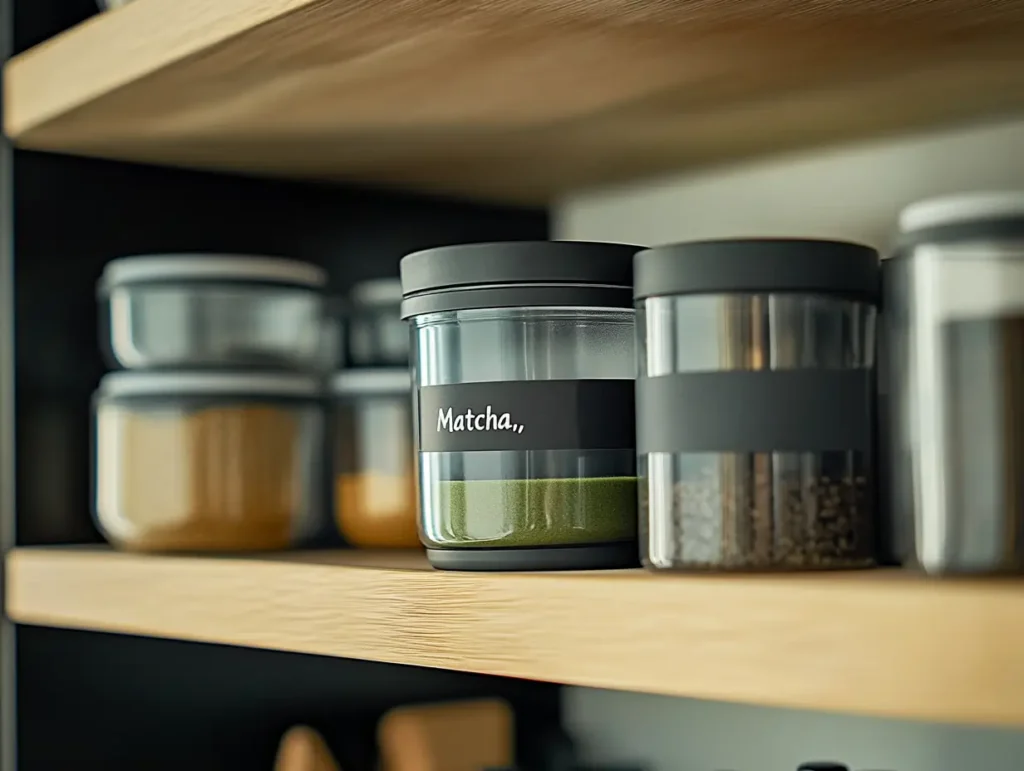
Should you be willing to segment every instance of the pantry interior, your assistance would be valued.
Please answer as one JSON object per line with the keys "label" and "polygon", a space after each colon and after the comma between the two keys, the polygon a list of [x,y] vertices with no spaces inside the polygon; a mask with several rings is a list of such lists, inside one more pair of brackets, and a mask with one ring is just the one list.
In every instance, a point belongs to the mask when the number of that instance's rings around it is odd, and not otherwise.
{"label": "pantry interior", "polygon": [[[909,28],[920,22],[902,3],[863,3],[863,17],[818,21],[842,40],[833,65],[758,100],[714,78],[752,72],[785,33],[744,3],[734,3],[750,29],[769,29],[735,62],[706,74],[729,93],[669,93],[681,57],[673,35],[688,22],[654,3],[637,23],[665,21],[667,32],[633,38],[598,33],[621,9],[598,2],[560,49],[523,7],[523,25],[493,42],[494,66],[474,81],[459,27],[440,4],[414,3],[398,17],[381,2],[361,22],[367,43],[387,52],[388,18],[414,19],[406,33],[420,53],[381,64],[391,89],[371,90],[355,71],[332,76],[330,24],[341,3],[223,3],[212,13],[202,3],[144,0],[102,17],[88,0],[4,1],[9,51],[28,55],[6,73],[4,106],[14,146],[3,149],[3,258],[2,509],[8,612],[2,647],[4,768],[38,768],[250,768],[265,763],[281,730],[296,719],[335,727],[345,735],[372,735],[372,721],[397,704],[487,695],[506,697],[529,727],[562,719],[593,762],[687,769],[786,769],[818,755],[847,759],[853,767],[927,771],[969,767],[1012,769],[1024,752],[1020,604],[1016,582],[921,584],[897,576],[745,579],[709,587],[680,578],[438,576],[400,558],[368,566],[345,554],[240,560],[117,555],[95,545],[101,540],[90,518],[90,395],[104,369],[96,347],[96,278],[113,255],[196,249],[295,256],[327,267],[334,288],[395,272],[398,258],[414,249],[454,242],[554,238],[646,244],[728,236],[804,236],[851,239],[887,249],[899,208],[936,193],[1024,187],[1024,123],[1015,121],[1024,66],[1012,33],[1024,27],[1024,10],[987,22],[988,3],[934,3],[934,29],[868,35],[888,11]],[[434,100],[414,101],[447,66],[461,76]],[[779,71],[826,55],[811,46],[795,50]],[[346,110],[302,110],[336,91]],[[622,57],[636,62],[628,76],[599,68]],[[528,91],[494,90],[488,78],[532,85]],[[680,104],[719,106],[689,122]],[[372,746],[354,746],[351,767],[370,761]],[[253,121],[275,99],[292,111]],[[744,41],[727,24],[714,43]],[[349,41],[353,61],[374,55]],[[329,134],[348,130],[348,153]],[[601,99],[630,106],[601,112]],[[594,40],[615,44],[593,53]]]}

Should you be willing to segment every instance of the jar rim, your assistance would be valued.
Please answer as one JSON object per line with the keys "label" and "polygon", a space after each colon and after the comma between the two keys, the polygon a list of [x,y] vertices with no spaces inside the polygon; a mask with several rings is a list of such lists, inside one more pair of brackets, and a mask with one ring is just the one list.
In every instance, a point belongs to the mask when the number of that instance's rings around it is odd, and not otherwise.
{"label": "jar rim", "polygon": [[254,372],[196,372],[122,371],[108,374],[102,378],[96,394],[102,398],[142,397],[147,396],[247,396],[256,395],[274,398],[317,398],[322,390],[319,378],[302,374]]}
{"label": "jar rim", "polygon": [[193,254],[162,254],[119,257],[107,263],[98,284],[99,294],[107,294],[114,288],[138,284],[171,282],[210,282],[214,281],[273,284],[314,288],[321,288],[327,284],[327,272],[311,263],[276,257],[197,253]]}

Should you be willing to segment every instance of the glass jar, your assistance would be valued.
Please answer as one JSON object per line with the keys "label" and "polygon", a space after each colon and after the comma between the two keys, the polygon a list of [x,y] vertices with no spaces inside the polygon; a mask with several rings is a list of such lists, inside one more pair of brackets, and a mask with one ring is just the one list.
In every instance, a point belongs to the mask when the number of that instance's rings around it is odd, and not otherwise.
{"label": "glass jar", "polygon": [[637,247],[569,242],[526,242],[457,246],[408,255],[401,263],[404,296],[402,312],[412,325],[414,391],[419,453],[419,490],[422,538],[434,567],[470,570],[537,570],[619,567],[636,563],[636,490],[634,436],[634,312],[631,306],[631,261]]}
{"label": "glass jar", "polygon": [[341,297],[335,296],[328,296],[325,301],[325,309],[321,337],[321,371],[328,373],[341,369],[347,361],[347,305]]}
{"label": "glass jar", "polygon": [[407,368],[352,370],[339,373],[332,380],[331,391],[334,402],[334,494],[335,516],[341,534],[349,544],[359,547],[418,548],[415,457],[411,411],[411,378]]}
{"label": "glass jar", "polygon": [[96,438],[94,515],[104,536],[118,547],[146,551],[243,551],[287,548],[321,512],[323,412],[319,379],[299,375],[236,373],[156,373],[127,371],[107,375],[95,395]]}
{"label": "glass jar", "polygon": [[409,359],[409,332],[400,315],[400,305],[402,297],[401,281],[397,278],[385,278],[361,282],[353,285],[348,298],[349,318],[348,323],[350,363],[355,366],[407,366]]}
{"label": "glass jar", "polygon": [[875,558],[873,449],[875,320],[879,285],[877,253],[867,247],[835,242],[792,240],[742,240],[683,244],[646,250],[636,256],[635,275],[640,345],[637,414],[641,547],[644,564],[651,569],[741,570],[839,568],[870,566]]}
{"label": "glass jar", "polygon": [[322,339],[326,273],[316,265],[278,258],[219,255],[158,255],[115,259],[107,264],[97,289],[103,302],[101,342],[109,365],[135,369],[321,369],[323,357]]}
{"label": "glass jar", "polygon": [[887,523],[899,559],[917,563],[930,573],[1024,572],[1024,192],[967,194],[919,202],[901,213],[901,238],[894,256],[886,261],[884,317],[886,334],[890,425]]}

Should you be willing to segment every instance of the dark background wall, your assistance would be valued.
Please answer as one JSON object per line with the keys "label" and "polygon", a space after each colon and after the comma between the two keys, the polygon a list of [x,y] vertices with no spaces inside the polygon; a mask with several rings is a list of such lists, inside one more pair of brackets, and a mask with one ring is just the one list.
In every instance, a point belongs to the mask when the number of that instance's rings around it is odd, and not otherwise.
{"label": "dark background wall", "polygon": [[[359,279],[396,275],[398,259],[410,250],[449,243],[546,237],[548,224],[545,211],[510,209],[364,188],[244,178],[14,151],[12,163],[0,167],[8,182],[13,171],[13,201],[2,198],[3,239],[10,239],[12,206],[14,307],[0,307],[0,329],[15,325],[16,517],[18,545],[99,541],[90,517],[90,397],[105,368],[99,356],[95,284],[105,262],[116,256],[157,252],[217,252],[279,255],[314,261],[330,270],[332,290],[340,292]],[[498,693],[514,702],[526,728],[557,721],[557,686],[426,669],[122,636],[26,627],[17,629],[18,769],[269,769],[277,739],[294,722],[310,723],[325,731],[348,771],[372,768],[374,721],[394,704]],[[6,13],[14,10],[14,49],[21,51],[96,12],[92,0],[0,0]],[[10,527],[11,507],[1,508]],[[10,671],[0,674],[10,688]]]}
{"label": "dark background wall", "polygon": [[[215,252],[281,255],[314,261],[330,270],[332,289],[341,292],[356,280],[397,274],[398,259],[408,251],[444,243],[545,237],[546,214],[350,188],[241,178],[19,152],[14,155],[14,239],[17,540],[19,545],[100,541],[90,515],[91,395],[104,370],[98,348],[95,285],[105,262],[115,256],[153,252]],[[557,687],[445,672],[297,655],[24,627],[18,630],[18,740],[21,771],[67,767],[117,769],[269,769],[275,743],[289,723],[308,722],[324,729],[353,770],[372,768],[373,723],[386,708],[403,702],[499,693],[513,699],[525,714],[550,721],[557,712]]]}
{"label": "dark background wall", "polygon": [[399,705],[496,696],[507,700],[516,712],[519,756],[526,764],[541,751],[543,736],[558,721],[559,689],[556,685],[412,667],[174,641],[27,627],[20,627],[18,655],[22,675],[18,681],[20,771],[56,771],[60,769],[118,771],[271,771],[278,741],[286,729],[297,724],[309,725],[321,732],[344,771],[376,771],[375,725],[386,710]]}
{"label": "dark background wall", "polygon": [[16,151],[14,161],[18,544],[25,545],[99,540],[89,517],[90,396],[104,370],[98,347],[98,313],[94,287],[105,263],[113,257],[158,252],[212,252],[287,256],[316,262],[329,270],[333,291],[342,292],[357,280],[396,275],[399,258],[411,250],[452,243],[546,237],[547,214],[540,210],[519,210],[364,189],[253,179]]}

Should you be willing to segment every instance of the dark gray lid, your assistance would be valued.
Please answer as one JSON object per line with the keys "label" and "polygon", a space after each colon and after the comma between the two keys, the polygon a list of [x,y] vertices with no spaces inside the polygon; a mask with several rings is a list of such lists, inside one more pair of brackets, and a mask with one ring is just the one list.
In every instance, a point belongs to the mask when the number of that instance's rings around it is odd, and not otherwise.
{"label": "dark gray lid", "polygon": [[639,252],[634,259],[635,298],[701,293],[766,292],[799,292],[842,295],[877,303],[880,289],[880,261],[878,253],[868,246],[847,242],[805,239],[739,239],[693,242],[656,247]]}
{"label": "dark gray lid", "polygon": [[531,306],[632,307],[632,257],[642,247],[622,244],[562,241],[504,242],[449,246],[412,253],[401,260],[400,269],[403,294],[402,318],[434,312],[477,308]]}

